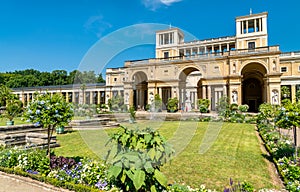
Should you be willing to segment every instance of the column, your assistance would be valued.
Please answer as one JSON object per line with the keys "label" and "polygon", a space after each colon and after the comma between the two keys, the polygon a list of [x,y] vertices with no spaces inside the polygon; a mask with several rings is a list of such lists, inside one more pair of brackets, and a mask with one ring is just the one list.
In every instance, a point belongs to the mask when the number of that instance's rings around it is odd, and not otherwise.
{"label": "column", "polygon": [[256,23],[257,19],[254,19],[254,32],[257,32],[257,21]]}
{"label": "column", "polygon": [[69,102],[69,95],[67,90],[66,93],[66,99],[65,97],[66,102]]}
{"label": "column", "polygon": [[222,47],[220,43],[219,46],[219,51],[222,52]]}
{"label": "column", "polygon": [[21,99],[23,100],[21,100],[24,106],[25,103],[24,97],[25,97],[24,95],[24,91],[22,91],[21,96],[23,97]]}
{"label": "column", "polygon": [[[212,103],[211,96],[211,87],[209,84],[207,87],[207,99],[211,100],[210,101],[210,103]],[[209,110],[211,110],[211,104],[209,107]]]}
{"label": "column", "polygon": [[246,22],[246,33],[248,33],[248,19]]}
{"label": "column", "polygon": [[227,88],[225,84],[223,87],[223,96],[229,97],[227,95]]}
{"label": "column", "polygon": [[207,51],[207,46],[205,46],[204,48],[204,52],[206,55]]}
{"label": "column", "polygon": [[291,85],[291,100],[292,102],[296,101],[296,86],[295,85]]}
{"label": "column", "polygon": [[137,104],[137,108],[138,108],[142,107],[140,105],[140,98],[141,96],[140,91],[138,88],[136,91],[137,97],[136,95]]}
{"label": "column", "polygon": [[244,34],[244,21],[241,21],[241,24],[242,28],[241,26],[242,31],[241,34]]}
{"label": "column", "polygon": [[94,94],[91,90],[90,93],[90,103],[88,104],[93,104],[93,98]]}
{"label": "column", "polygon": [[206,99],[206,86],[204,84],[202,87],[202,99]]}
{"label": "column", "polygon": [[227,51],[231,51],[229,50],[230,48],[229,43],[227,43],[227,49],[226,47]]}
{"label": "column", "polygon": [[161,99],[162,97],[162,88],[160,86],[158,89],[158,93],[160,97]]}
{"label": "column", "polygon": [[97,104],[100,104],[101,96],[100,91],[97,91]]}
{"label": "column", "polygon": [[214,51],[214,45],[212,45],[212,54]]}
{"label": "column", "polygon": [[75,92],[73,90],[72,95],[72,102],[75,103]]}
{"label": "column", "polygon": [[27,103],[31,102],[30,101],[30,96],[28,92],[27,94]]}

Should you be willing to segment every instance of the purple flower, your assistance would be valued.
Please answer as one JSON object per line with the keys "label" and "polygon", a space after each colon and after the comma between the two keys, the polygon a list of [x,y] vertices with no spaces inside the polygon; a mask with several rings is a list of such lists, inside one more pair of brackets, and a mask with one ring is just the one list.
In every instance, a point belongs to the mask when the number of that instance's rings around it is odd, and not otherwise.
{"label": "purple flower", "polygon": [[101,190],[104,190],[108,183],[104,180],[105,181],[100,180],[95,184],[95,188],[96,187]]}
{"label": "purple flower", "polygon": [[37,123],[34,123],[35,128],[36,127],[40,126],[40,122],[35,122]]}
{"label": "purple flower", "polygon": [[36,171],[30,170],[25,171],[31,174],[38,174],[38,172]]}

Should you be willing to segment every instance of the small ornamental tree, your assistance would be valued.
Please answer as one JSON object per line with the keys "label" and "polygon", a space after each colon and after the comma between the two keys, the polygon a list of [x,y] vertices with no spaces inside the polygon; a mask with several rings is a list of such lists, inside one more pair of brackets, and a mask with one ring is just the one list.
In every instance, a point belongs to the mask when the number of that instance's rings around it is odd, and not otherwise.
{"label": "small ornamental tree", "polygon": [[287,102],[286,102],[284,106],[281,107],[275,119],[276,120],[275,122],[278,127],[286,129],[293,129],[294,133],[294,141],[296,153],[296,157],[297,155],[297,127],[300,127],[300,102],[295,103]]}
{"label": "small ornamental tree", "polygon": [[201,114],[204,113],[208,113],[209,111],[210,100],[208,99],[200,99],[199,98],[198,103],[199,110]]}
{"label": "small ornamental tree", "polygon": [[73,109],[72,104],[66,102],[63,96],[59,94],[50,95],[50,93],[42,94],[35,93],[33,101],[29,103],[29,104],[24,113],[24,118],[37,125],[40,125],[47,129],[48,143],[47,155],[50,159],[50,141],[55,127],[67,125],[71,120],[73,116]]}
{"label": "small ornamental tree", "polygon": [[160,94],[155,94],[154,101],[154,111],[156,112],[160,112],[162,109],[162,100],[159,95]]}
{"label": "small ornamental tree", "polygon": [[178,110],[178,105],[179,101],[178,101],[177,97],[173,98],[169,98],[168,100],[167,107],[168,112],[177,112]]}
{"label": "small ornamental tree", "polygon": [[23,105],[22,101],[20,101],[16,95],[12,94],[9,94],[6,100],[6,107],[5,112],[1,115],[6,118],[10,121],[14,121],[13,120],[16,116],[20,115],[23,109]]}

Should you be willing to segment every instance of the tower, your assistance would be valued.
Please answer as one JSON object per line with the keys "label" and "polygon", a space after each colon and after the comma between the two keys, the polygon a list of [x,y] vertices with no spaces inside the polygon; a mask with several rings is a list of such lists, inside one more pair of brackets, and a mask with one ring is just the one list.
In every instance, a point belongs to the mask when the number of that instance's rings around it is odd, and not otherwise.
{"label": "tower", "polygon": [[184,43],[184,35],[182,31],[180,29],[176,28],[169,28],[171,29],[161,30],[156,32],[156,58],[165,58],[179,56],[179,52],[177,48],[178,45]]}
{"label": "tower", "polygon": [[268,13],[266,12],[256,14],[252,14],[250,11],[250,15],[244,16],[236,17],[236,36],[237,40],[236,41],[237,43],[236,48],[239,49],[254,49],[257,47],[263,47],[268,46],[268,42],[267,23],[267,19]]}

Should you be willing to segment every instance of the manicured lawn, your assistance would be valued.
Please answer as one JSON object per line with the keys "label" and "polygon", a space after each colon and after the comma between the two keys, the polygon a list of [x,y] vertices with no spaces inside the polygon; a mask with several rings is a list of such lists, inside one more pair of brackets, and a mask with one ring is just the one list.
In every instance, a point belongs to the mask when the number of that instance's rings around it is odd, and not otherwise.
{"label": "manicured lawn", "polygon": [[[200,123],[189,121],[173,122],[145,121],[134,125],[128,124],[126,126],[134,127],[135,126],[143,127],[151,125],[152,128],[158,128],[161,134],[165,136],[174,147],[177,152],[173,160],[161,169],[168,177],[170,183],[177,182],[183,182],[198,188],[200,184],[204,184],[209,188],[222,190],[228,184],[231,177],[236,182],[245,180],[253,184],[257,188],[278,188],[281,186],[275,186],[271,178],[265,158],[262,153],[258,139],[255,130],[255,126],[250,124],[214,123]],[[99,159],[104,157],[109,147],[105,146],[109,133],[118,129],[108,129],[106,130],[91,130],[79,131],[58,135],[58,140],[62,147],[56,148],[54,152],[58,155],[71,156],[85,156]]]}

